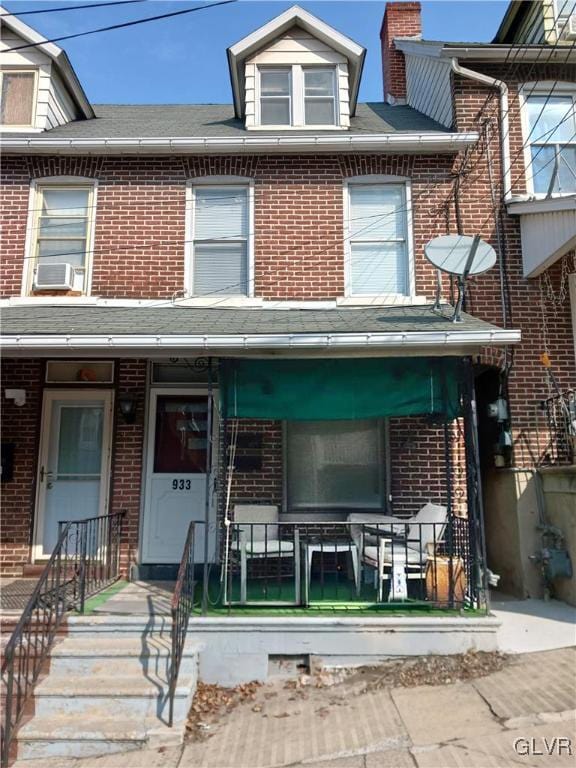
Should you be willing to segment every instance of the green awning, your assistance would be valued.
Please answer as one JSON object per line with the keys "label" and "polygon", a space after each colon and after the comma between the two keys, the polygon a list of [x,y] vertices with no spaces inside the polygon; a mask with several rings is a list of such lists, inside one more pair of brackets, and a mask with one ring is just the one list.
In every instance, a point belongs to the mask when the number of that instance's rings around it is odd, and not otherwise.
{"label": "green awning", "polygon": [[443,357],[436,358],[304,359],[285,360],[229,359],[221,361],[219,378],[223,412],[228,417],[284,420],[324,420],[373,418],[395,416],[436,415],[451,419],[461,414],[459,381],[462,375],[462,363],[460,358]]}

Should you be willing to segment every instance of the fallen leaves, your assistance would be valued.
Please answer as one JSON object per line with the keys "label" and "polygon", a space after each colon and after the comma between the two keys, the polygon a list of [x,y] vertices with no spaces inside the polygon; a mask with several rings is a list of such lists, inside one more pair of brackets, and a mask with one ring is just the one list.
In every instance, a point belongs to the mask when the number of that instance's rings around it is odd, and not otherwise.
{"label": "fallen leaves", "polygon": [[[189,714],[186,728],[188,738],[195,741],[204,740],[211,734],[207,733],[217,721],[220,716],[230,711],[240,704],[246,702],[255,701],[257,692],[261,684],[254,681],[229,688],[213,684],[198,682],[196,691]],[[260,711],[261,707],[255,704],[254,711]]]}

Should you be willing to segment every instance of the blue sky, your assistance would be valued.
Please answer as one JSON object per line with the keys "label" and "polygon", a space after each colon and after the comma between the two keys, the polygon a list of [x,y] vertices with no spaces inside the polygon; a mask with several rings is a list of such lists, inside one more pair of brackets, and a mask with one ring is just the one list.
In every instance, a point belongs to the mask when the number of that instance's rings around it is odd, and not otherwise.
{"label": "blue sky", "polygon": [[[234,4],[174,18],[62,42],[92,103],[229,103],[231,99],[229,79],[225,49],[232,44],[294,3],[242,0]],[[360,96],[362,101],[381,100],[382,96],[379,31],[384,9],[384,0],[352,0],[313,2],[300,1],[300,5],[366,47],[368,51]],[[423,0],[423,35],[428,39],[487,41],[493,37],[508,4],[499,0]],[[182,9],[200,4],[191,0],[149,0],[124,7],[114,7],[25,16],[21,18],[48,38]],[[67,3],[54,0],[27,2],[23,0],[7,0],[3,5],[8,10],[14,12],[52,7],[66,7]],[[72,0],[68,4],[79,5],[83,0]]]}

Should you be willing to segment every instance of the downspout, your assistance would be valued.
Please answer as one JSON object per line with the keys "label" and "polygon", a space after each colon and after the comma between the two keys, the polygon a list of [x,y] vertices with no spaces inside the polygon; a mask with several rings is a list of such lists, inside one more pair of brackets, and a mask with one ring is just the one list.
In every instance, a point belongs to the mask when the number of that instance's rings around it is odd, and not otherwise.
{"label": "downspout", "polygon": [[456,58],[451,58],[451,67],[454,72],[462,77],[474,80],[490,87],[497,88],[500,92],[500,128],[501,146],[503,189],[503,197],[504,203],[509,202],[512,196],[511,181],[510,147],[509,136],[509,114],[508,87],[503,81],[461,66]]}

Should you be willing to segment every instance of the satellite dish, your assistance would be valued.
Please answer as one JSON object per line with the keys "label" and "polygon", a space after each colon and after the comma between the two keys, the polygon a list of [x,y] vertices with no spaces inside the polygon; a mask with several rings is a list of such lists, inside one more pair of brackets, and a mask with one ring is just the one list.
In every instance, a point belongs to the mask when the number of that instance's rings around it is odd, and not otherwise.
{"label": "satellite dish", "polygon": [[[470,236],[454,234],[437,237],[429,241],[425,246],[424,250],[427,260],[440,271],[457,276],[458,282],[458,299],[452,320],[456,322],[461,322],[461,312],[465,294],[466,280],[470,275],[482,274],[490,269],[495,265],[497,258],[495,250],[478,235]],[[437,292],[434,308],[438,309],[440,305],[441,281],[439,272],[438,275]]]}
{"label": "satellite dish", "polygon": [[[424,249],[426,257],[434,266],[444,272],[460,276],[465,276],[481,274],[492,268],[496,262],[496,253],[493,247],[479,238],[462,235],[444,235],[431,240],[426,244]],[[467,260],[472,256],[469,265]]]}

